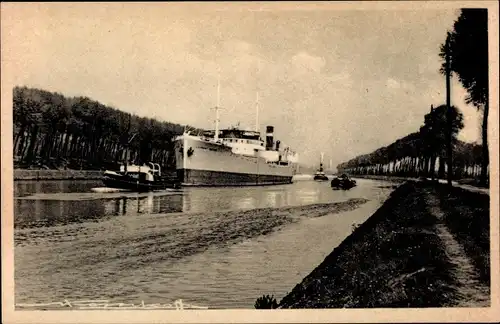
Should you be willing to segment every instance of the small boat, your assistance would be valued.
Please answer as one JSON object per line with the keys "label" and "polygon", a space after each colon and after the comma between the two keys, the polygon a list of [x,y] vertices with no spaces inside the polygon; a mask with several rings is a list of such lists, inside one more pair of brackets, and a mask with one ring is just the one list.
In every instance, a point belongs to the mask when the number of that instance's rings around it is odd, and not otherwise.
{"label": "small boat", "polygon": [[322,171],[320,171],[318,170],[314,175],[314,180],[317,181],[328,181],[329,179],[326,174]]}
{"label": "small boat", "polygon": [[125,164],[121,166],[119,171],[115,171],[105,170],[102,181],[106,187],[122,189],[133,191],[144,192],[149,191],[171,189],[176,189],[180,188],[180,183],[177,179],[173,179],[168,177],[162,176],[161,169],[159,164],[150,162],[149,165],[143,165],[141,166],[133,164]]}
{"label": "small boat", "polygon": [[319,169],[315,172],[314,177],[313,179],[316,181],[327,181],[329,180],[323,170],[323,153],[321,153],[320,165]]}
{"label": "small boat", "polygon": [[352,179],[351,179],[345,174],[343,174],[339,177],[334,178],[331,182],[331,186],[333,189],[337,189],[348,190],[356,186],[356,181]]}

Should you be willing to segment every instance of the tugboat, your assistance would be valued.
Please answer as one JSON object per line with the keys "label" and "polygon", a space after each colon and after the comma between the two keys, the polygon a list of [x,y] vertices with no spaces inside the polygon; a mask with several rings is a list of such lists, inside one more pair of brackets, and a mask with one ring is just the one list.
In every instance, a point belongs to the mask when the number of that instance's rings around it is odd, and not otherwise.
{"label": "tugboat", "polygon": [[105,186],[113,188],[123,189],[133,191],[144,192],[157,190],[174,189],[180,188],[180,182],[168,177],[162,176],[161,169],[159,164],[150,162],[148,165],[125,164],[121,166],[119,171],[113,171],[107,170],[104,172],[104,176],[102,180]]}
{"label": "tugboat", "polygon": [[315,172],[314,176],[314,180],[317,181],[327,181],[329,180],[325,173],[324,174],[323,167],[323,153],[321,153],[320,165],[319,169]]}
{"label": "tugboat", "polygon": [[331,186],[333,189],[337,189],[348,190],[356,186],[356,181],[352,179],[351,179],[345,174],[343,174],[339,177],[334,178],[331,182]]}

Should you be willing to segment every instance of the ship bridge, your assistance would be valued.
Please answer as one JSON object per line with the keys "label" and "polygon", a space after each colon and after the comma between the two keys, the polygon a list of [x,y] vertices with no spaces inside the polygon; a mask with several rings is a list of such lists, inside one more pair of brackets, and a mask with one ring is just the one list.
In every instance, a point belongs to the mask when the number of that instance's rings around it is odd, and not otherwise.
{"label": "ship bridge", "polygon": [[[257,156],[256,152],[265,150],[264,143],[260,136],[259,132],[247,130],[242,130],[234,128],[228,129],[223,129],[219,131],[219,141],[228,146],[232,148],[233,153],[238,154],[250,156]],[[205,131],[202,136],[207,137],[211,139],[215,137],[215,131]]]}

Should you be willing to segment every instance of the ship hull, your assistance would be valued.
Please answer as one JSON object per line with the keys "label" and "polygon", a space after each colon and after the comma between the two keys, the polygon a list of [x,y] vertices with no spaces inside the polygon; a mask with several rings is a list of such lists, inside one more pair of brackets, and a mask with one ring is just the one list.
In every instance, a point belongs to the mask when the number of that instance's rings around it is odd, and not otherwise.
{"label": "ship hull", "polygon": [[292,184],[292,176],[255,174],[239,173],[220,171],[201,170],[181,169],[176,171],[178,178],[182,180],[182,185],[187,186],[258,186],[271,185]]}
{"label": "ship hull", "polygon": [[180,184],[175,181],[153,181],[141,180],[124,175],[114,174],[106,174],[102,180],[103,184],[107,187],[133,191],[140,192],[144,192],[160,190],[179,188]]}
{"label": "ship hull", "polygon": [[286,166],[266,163],[265,158],[240,155],[233,153],[230,148],[217,144],[212,143],[188,136],[185,136],[176,142],[176,153],[177,177],[183,186],[256,186],[286,184],[291,184],[295,166],[291,165]]}
{"label": "ship hull", "polygon": [[111,188],[116,188],[126,190],[141,192],[145,192],[164,189],[167,187],[156,185],[152,183],[140,182],[135,180],[127,179],[125,178],[121,179],[106,177],[102,181],[105,186]]}

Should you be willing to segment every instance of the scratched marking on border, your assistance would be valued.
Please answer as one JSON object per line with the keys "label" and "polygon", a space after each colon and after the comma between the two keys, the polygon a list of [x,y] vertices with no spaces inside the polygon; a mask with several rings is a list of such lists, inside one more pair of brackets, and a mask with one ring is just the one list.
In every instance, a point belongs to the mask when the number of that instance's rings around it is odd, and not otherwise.
{"label": "scratched marking on border", "polygon": [[164,304],[157,303],[155,304],[146,304],[142,300],[140,304],[124,303],[112,303],[108,300],[84,300],[70,301],[66,299],[61,302],[37,303],[19,303],[14,306],[21,308],[50,309],[69,308],[82,310],[83,309],[93,310],[118,309],[139,309],[150,310],[167,309],[176,310],[199,309],[208,309],[208,307],[202,306],[198,306],[186,303],[181,299],[176,300],[173,304],[168,303]]}

